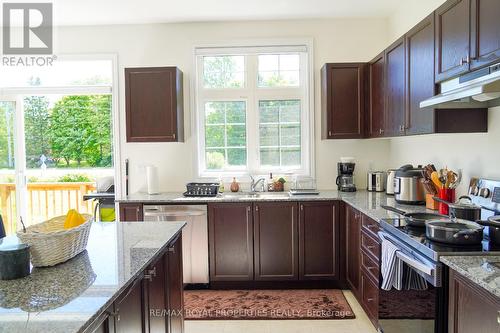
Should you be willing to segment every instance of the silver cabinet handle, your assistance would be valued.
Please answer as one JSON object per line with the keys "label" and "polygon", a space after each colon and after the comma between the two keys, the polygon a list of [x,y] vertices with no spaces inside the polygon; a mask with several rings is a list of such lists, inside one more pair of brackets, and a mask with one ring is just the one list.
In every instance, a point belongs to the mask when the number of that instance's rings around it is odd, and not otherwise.
{"label": "silver cabinet handle", "polygon": [[328,136],[332,136],[332,131],[329,131],[328,134]]}

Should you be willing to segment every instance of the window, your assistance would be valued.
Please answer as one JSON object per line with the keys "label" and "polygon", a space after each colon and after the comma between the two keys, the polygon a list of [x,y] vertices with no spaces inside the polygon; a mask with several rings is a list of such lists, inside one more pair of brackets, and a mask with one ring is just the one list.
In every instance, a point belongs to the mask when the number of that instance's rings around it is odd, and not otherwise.
{"label": "window", "polygon": [[[0,144],[4,149],[0,148],[0,191],[4,194],[0,200],[0,213],[3,217],[7,231],[12,234],[21,226],[17,224],[20,216],[28,226],[65,213],[72,208],[84,213],[94,214],[94,204],[90,201],[82,201],[82,195],[95,191],[95,179],[106,176],[112,177],[115,173],[113,135],[113,98],[112,91],[114,61],[111,57],[101,57],[94,59],[89,56],[61,56],[51,66],[35,67],[14,67],[0,66]],[[108,213],[108,217],[100,216],[102,220],[106,218],[112,219],[114,215]]]}
{"label": "window", "polygon": [[196,48],[197,79],[196,104],[198,147],[199,176],[214,176],[253,173],[279,172],[306,175],[311,175],[312,125],[313,117],[310,112],[309,73],[309,61],[308,46],[291,46],[228,48]]}

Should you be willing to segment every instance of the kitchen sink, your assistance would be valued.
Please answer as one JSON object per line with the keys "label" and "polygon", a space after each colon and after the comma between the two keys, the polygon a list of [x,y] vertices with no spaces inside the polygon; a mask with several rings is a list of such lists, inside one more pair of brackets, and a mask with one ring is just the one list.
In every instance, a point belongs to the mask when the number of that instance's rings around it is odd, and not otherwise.
{"label": "kitchen sink", "polygon": [[268,199],[269,200],[284,199],[289,198],[289,196],[288,192],[271,193],[269,192],[236,192],[234,193],[225,193],[221,195],[222,198],[231,199],[257,199],[264,200]]}

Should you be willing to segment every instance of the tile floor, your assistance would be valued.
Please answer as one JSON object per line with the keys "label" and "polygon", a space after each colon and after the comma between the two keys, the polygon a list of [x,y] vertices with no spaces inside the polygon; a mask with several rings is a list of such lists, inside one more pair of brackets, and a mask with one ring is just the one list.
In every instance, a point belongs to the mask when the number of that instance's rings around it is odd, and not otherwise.
{"label": "tile floor", "polygon": [[369,333],[376,333],[375,329],[351,292],[345,289],[344,294],[356,316],[356,319],[330,320],[228,320],[218,321],[214,320],[208,321],[185,321],[185,333],[288,333]]}

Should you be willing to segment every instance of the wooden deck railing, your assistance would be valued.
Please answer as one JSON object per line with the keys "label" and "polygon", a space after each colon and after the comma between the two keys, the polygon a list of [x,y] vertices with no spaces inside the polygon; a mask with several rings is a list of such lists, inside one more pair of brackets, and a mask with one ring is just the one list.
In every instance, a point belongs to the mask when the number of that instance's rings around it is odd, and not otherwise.
{"label": "wooden deck railing", "polygon": [[[75,209],[82,213],[87,213],[92,214],[94,206],[93,201],[83,201],[83,195],[95,190],[95,183],[91,182],[62,182],[60,183],[29,183],[27,186],[27,215],[24,219],[25,225],[31,225],[59,215],[64,215],[70,209]],[[2,215],[7,234],[13,233],[17,230],[16,211],[16,186],[12,183],[0,183],[0,212]]]}

